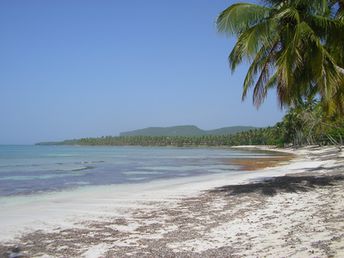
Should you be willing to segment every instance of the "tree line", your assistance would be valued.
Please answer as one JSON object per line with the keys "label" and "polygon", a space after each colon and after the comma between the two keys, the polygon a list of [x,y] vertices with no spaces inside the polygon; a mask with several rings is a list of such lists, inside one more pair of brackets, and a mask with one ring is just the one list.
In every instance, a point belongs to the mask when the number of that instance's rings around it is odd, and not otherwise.
{"label": "tree line", "polygon": [[56,143],[40,143],[43,144],[71,145],[86,145],[95,146],[99,145],[120,146],[174,146],[178,147],[197,146],[224,146],[247,145],[274,145],[282,147],[291,145],[295,146],[310,145],[316,144],[319,145],[327,145],[332,144],[342,145],[344,138],[344,121],[343,117],[336,115],[329,116],[323,109],[320,102],[313,101],[289,110],[282,120],[282,121],[271,127],[254,129],[234,134],[222,135],[186,136],[106,136],[94,138],[87,138],[68,140]]}

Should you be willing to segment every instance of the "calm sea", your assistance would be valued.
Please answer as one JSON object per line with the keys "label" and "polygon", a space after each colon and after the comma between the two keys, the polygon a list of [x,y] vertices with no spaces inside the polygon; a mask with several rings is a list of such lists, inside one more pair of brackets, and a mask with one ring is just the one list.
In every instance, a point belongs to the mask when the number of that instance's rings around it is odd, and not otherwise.
{"label": "calm sea", "polygon": [[68,146],[16,146],[0,145],[0,196],[21,195],[50,191],[57,191],[69,188],[90,185],[101,185],[146,182],[159,179],[196,176],[214,173],[238,173],[238,167],[231,165],[228,159],[233,158],[255,157],[269,154],[247,152],[227,149],[197,148],[138,147],[90,147]]}

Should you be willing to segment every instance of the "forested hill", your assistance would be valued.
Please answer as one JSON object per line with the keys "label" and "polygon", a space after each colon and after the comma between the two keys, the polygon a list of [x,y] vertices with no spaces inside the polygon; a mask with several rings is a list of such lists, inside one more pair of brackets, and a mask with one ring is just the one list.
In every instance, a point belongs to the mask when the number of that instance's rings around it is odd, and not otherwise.
{"label": "forested hill", "polygon": [[213,130],[205,131],[200,129],[195,126],[182,126],[162,128],[150,128],[124,133],[119,136],[106,136],[95,138],[87,138],[67,140],[60,142],[49,142],[37,143],[40,145],[93,145],[126,146],[134,145],[147,146],[217,146],[250,145],[274,145],[283,146],[291,144],[295,146],[321,144],[332,144],[343,145],[344,135],[344,119],[342,116],[330,117],[322,112],[322,106],[316,102],[311,102],[304,106],[290,109],[281,121],[274,126],[265,128],[235,127],[229,127]]}
{"label": "forested hill", "polygon": [[195,126],[191,125],[183,125],[185,126],[162,127],[151,127],[125,132],[120,133],[120,136],[191,136],[214,135],[224,135],[247,131],[254,129],[256,127],[246,126],[237,126],[227,127],[211,130],[203,130]]}

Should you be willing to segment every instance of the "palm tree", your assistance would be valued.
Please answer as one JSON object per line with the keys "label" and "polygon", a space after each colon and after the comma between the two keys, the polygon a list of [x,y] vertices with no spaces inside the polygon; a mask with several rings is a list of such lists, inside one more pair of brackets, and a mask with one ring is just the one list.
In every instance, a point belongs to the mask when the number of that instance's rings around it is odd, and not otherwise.
{"label": "palm tree", "polygon": [[279,103],[283,106],[289,106],[302,102],[305,98],[311,99],[318,95],[323,103],[333,108],[341,107],[344,112],[344,59],[344,0],[266,0],[264,6],[251,3],[237,3],[224,10],[217,19],[218,31],[237,36],[237,41],[229,56],[230,67],[233,72],[239,64],[245,60],[249,60],[250,66],[244,81],[242,98],[245,99],[249,89],[253,88],[253,102],[258,108],[264,100],[269,89],[276,87]]}

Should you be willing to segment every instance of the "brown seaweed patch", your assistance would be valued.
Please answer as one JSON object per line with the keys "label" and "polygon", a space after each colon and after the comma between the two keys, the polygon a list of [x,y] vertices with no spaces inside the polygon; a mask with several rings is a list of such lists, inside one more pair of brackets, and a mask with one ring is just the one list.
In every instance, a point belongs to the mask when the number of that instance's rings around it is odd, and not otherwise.
{"label": "brown seaweed patch", "polygon": [[261,169],[269,167],[274,167],[279,165],[282,163],[290,161],[295,156],[291,155],[286,155],[284,156],[272,156],[261,158],[235,158],[227,159],[227,160],[231,165],[235,165],[239,166],[241,170],[250,171]]}

